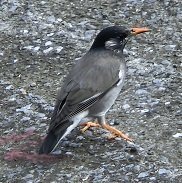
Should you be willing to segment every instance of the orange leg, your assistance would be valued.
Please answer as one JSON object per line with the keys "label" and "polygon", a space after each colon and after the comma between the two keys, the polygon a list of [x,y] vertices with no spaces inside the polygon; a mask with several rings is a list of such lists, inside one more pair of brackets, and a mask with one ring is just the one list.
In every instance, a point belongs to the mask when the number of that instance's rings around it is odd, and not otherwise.
{"label": "orange leg", "polygon": [[111,126],[105,123],[101,125],[97,123],[91,122],[87,122],[80,125],[85,126],[82,130],[81,128],[81,131],[82,133],[89,129],[91,127],[98,127],[102,128],[101,127],[109,131],[109,133],[110,131],[112,135],[111,135],[110,139],[113,138],[119,137],[124,139],[124,140],[132,142],[133,140],[126,135],[122,132]]}
{"label": "orange leg", "polygon": [[102,127],[97,123],[91,122],[87,122],[80,125],[82,126],[86,126],[82,129],[81,130],[82,133],[89,129],[91,127]]}
{"label": "orange leg", "polygon": [[102,127],[110,132],[111,132],[112,136],[111,138],[120,137],[127,141],[133,142],[132,141],[134,140],[130,138],[122,132],[111,126],[107,124],[102,124]]}

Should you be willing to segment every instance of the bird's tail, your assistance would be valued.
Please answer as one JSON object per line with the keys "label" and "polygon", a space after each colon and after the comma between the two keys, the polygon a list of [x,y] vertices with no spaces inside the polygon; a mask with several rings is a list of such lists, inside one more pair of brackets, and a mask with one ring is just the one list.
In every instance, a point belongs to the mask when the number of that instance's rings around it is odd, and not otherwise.
{"label": "bird's tail", "polygon": [[51,152],[55,147],[59,141],[59,138],[51,131],[50,131],[44,140],[44,141],[41,146],[39,150],[39,154],[47,154]]}
{"label": "bird's tail", "polygon": [[53,129],[49,131],[41,146],[39,150],[39,154],[47,154],[53,151],[54,151],[54,150],[57,146],[62,138],[63,138],[67,135],[69,134],[72,129],[70,130],[68,130],[68,127],[72,125],[73,123],[69,121],[65,121],[65,123],[61,124],[62,125],[55,127],[57,128],[53,130]]}

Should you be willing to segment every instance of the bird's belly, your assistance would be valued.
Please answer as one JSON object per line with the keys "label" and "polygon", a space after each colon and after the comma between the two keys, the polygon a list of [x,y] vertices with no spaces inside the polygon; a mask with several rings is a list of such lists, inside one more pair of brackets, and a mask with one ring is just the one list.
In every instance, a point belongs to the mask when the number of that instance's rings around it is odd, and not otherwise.
{"label": "bird's belly", "polygon": [[93,116],[97,117],[98,116],[102,116],[106,114],[107,112],[111,107],[114,103],[120,92],[122,87],[122,84],[119,85],[114,87],[105,94],[104,97],[94,104],[89,110],[89,116]]}

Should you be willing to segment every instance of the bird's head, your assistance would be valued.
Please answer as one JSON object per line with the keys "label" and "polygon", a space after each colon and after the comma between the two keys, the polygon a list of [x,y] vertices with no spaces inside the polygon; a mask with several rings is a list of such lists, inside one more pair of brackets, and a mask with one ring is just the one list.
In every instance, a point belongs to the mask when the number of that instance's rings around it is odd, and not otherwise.
{"label": "bird's head", "polygon": [[148,28],[135,28],[127,29],[126,27],[122,26],[111,26],[104,29],[98,34],[93,43],[91,47],[91,51],[93,49],[99,49],[97,48],[106,49],[110,49],[114,50],[116,49],[123,50],[126,43],[127,43],[128,39],[125,38],[129,38],[132,36],[138,35],[138,34],[150,31]]}

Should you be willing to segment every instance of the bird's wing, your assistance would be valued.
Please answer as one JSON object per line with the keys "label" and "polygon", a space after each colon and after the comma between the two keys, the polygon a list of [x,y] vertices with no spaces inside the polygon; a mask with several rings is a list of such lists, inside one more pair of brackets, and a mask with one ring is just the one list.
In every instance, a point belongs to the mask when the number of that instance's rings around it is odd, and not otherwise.
{"label": "bird's wing", "polygon": [[70,119],[79,113],[86,110],[101,98],[106,92],[120,81],[121,82],[120,78],[121,58],[114,55],[115,59],[108,54],[108,56],[102,54],[99,58],[93,55],[87,55],[86,59],[83,57],[74,67],[66,79],[64,84],[58,95],[56,104],[51,121],[50,125],[49,130],[55,129],[56,128],[67,120]]}

